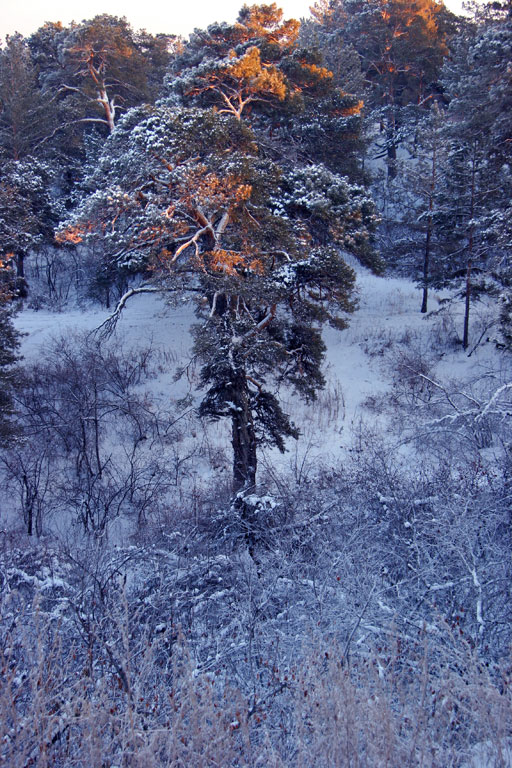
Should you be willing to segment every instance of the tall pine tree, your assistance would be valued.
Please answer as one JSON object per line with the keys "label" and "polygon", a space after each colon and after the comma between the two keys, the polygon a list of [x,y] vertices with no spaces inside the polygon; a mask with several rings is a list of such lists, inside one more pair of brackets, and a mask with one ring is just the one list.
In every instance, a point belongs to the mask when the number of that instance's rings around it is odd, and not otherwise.
{"label": "tall pine tree", "polygon": [[324,352],[320,329],[325,321],[344,328],[347,313],[353,310],[354,273],[343,260],[343,250],[352,252],[370,266],[379,266],[370,244],[375,210],[364,190],[318,164],[299,169],[279,167],[261,153],[256,136],[241,119],[212,110],[163,106],[130,111],[109,139],[90,184],[94,188],[60,237],[76,241],[99,240],[118,267],[142,274],[145,281],[121,300],[141,291],[179,291],[196,299],[200,323],[195,330],[195,352],[203,364],[201,378],[204,391],[199,413],[211,418],[229,418],[232,426],[233,490],[246,492],[256,484],[257,446],[267,442],[284,450],[284,438],[298,433],[278,402],[278,387],[286,382],[309,399],[324,382],[320,368]]}

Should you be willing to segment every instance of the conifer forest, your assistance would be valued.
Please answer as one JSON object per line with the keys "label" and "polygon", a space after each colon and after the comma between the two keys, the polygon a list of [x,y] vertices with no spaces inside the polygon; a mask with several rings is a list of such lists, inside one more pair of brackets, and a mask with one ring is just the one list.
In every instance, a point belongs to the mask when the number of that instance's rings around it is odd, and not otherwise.
{"label": "conifer forest", "polygon": [[305,20],[288,19],[276,4],[242,6],[235,23],[219,22],[183,36],[134,30],[127,19],[104,14],[77,23],[47,22],[30,36],[8,35],[0,47],[0,765],[13,768],[512,768],[512,0],[470,3],[460,17],[436,0],[318,0]]}

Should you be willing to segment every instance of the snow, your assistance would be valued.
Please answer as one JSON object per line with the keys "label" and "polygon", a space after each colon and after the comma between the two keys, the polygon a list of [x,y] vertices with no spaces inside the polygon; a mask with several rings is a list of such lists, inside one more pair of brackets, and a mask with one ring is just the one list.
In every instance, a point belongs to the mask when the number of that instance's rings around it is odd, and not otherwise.
{"label": "snow", "polygon": [[[136,296],[128,303],[119,320],[114,336],[123,339],[134,345],[151,343],[173,351],[177,358],[184,359],[190,349],[189,328],[194,319],[192,308],[187,306],[176,309],[167,307],[162,297],[150,295]],[[108,316],[108,311],[93,306],[86,309],[72,309],[57,313],[46,310],[25,309],[16,317],[16,327],[26,335],[22,345],[22,353],[26,360],[34,360],[41,351],[41,347],[65,333],[86,333],[95,331]]]}
{"label": "snow", "polygon": [[[374,275],[354,261],[351,265],[357,272],[358,309],[349,319],[349,328],[341,332],[326,326],[324,333],[327,350],[325,365],[326,386],[313,404],[304,404],[293,392],[281,391],[279,396],[288,412],[301,429],[299,442],[289,439],[284,457],[275,449],[261,449],[260,466],[275,469],[292,467],[298,472],[321,461],[328,465],[337,463],[345,451],[354,449],[354,437],[362,423],[385,424],[386,414],[378,407],[379,399],[391,391],[393,359],[396,350],[412,341],[427,352],[431,349],[433,328],[442,324],[449,327],[446,337],[462,328],[462,302],[443,315],[439,315],[441,297],[432,294],[430,300],[431,313],[426,316],[420,313],[421,289],[405,278]],[[158,378],[147,383],[154,395],[168,402],[188,398],[193,408],[199,403],[197,371],[191,361],[190,327],[196,320],[191,305],[169,306],[160,295],[144,294],[132,297],[122,312],[112,339],[127,346],[150,345],[162,356]],[[89,333],[98,328],[108,315],[107,310],[96,307],[74,308],[58,313],[42,310],[24,309],[16,318],[17,327],[24,333],[22,352],[26,361],[36,360],[50,341],[67,332]],[[459,345],[444,349],[436,366],[436,376],[441,379],[467,379],[484,369],[496,352],[494,345],[482,343],[470,358]],[[201,427],[210,445],[229,450],[229,434],[226,419]],[[188,371],[176,382],[175,373],[180,368]],[[478,325],[478,310],[474,309],[471,323]],[[198,472],[204,476],[209,470],[203,466]]]}
{"label": "snow", "polygon": [[470,761],[463,764],[460,768],[512,768],[512,746],[506,744],[496,745],[489,742],[483,742],[476,745],[472,750],[473,754]]}

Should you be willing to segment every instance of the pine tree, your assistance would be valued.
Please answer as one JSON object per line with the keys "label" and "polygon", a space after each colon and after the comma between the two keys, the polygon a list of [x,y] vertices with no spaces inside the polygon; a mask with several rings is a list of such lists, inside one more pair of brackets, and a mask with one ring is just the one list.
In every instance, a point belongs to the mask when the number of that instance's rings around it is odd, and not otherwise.
{"label": "pine tree", "polygon": [[34,154],[47,134],[52,131],[51,111],[38,86],[36,68],[31,59],[30,50],[25,39],[18,35],[7,36],[5,47],[0,50],[0,157],[7,160],[20,160]]}
{"label": "pine tree", "polygon": [[274,5],[243,6],[235,24],[212,24],[205,30],[196,30],[173,63],[166,78],[165,97],[183,104],[205,107],[214,106],[222,113],[232,114],[239,119],[255,109],[270,114],[283,102],[293,101],[296,95],[281,65],[283,61],[295,48],[300,24],[295,20],[283,21],[283,12]]}
{"label": "pine tree", "polygon": [[438,78],[443,61],[448,52],[447,39],[452,30],[454,18],[437,0],[333,0],[329,3],[317,4],[315,15],[318,24],[328,30],[327,40],[336,41],[335,30],[341,30],[346,44],[352,45],[359,55],[367,91],[367,109],[372,111],[374,121],[378,122],[383,137],[379,144],[387,161],[389,179],[396,177],[397,148],[410,134],[423,107],[438,91]]}
{"label": "pine tree", "polygon": [[147,63],[136,43],[134,33],[126,20],[103,14],[70,29],[65,44],[65,55],[68,67],[72,72],[72,78],[62,84],[61,89],[75,95],[83,104],[87,115],[82,119],[90,122],[95,121],[105,126],[110,134],[113,131],[117,113],[145,100],[149,95],[147,85]]}
{"label": "pine tree", "polygon": [[283,450],[285,437],[298,434],[276,397],[279,386],[286,382],[309,399],[323,383],[320,367],[324,352],[320,329],[325,321],[342,328],[353,307],[354,272],[343,261],[342,250],[350,251],[370,265],[378,265],[371,248],[371,233],[375,221],[373,205],[364,190],[320,165],[283,170],[260,153],[256,136],[241,119],[212,110],[186,109],[162,105],[156,108],[140,108],[130,112],[109,139],[90,184],[97,190],[87,197],[61,237],[75,241],[100,239],[102,247],[121,268],[144,274],[145,282],[121,300],[121,307],[130,294],[146,290],[178,291],[196,297],[200,322],[195,331],[195,352],[203,364],[201,378],[205,393],[199,410],[204,417],[231,419],[233,456],[233,491],[245,492],[256,484],[257,446],[268,442]]}
{"label": "pine tree", "polygon": [[422,290],[421,313],[427,313],[430,285],[438,285],[446,275],[446,265],[443,252],[443,214],[439,209],[443,196],[446,203],[446,180],[444,176],[446,169],[446,134],[447,118],[444,110],[436,101],[418,126],[414,141],[406,145],[409,154],[398,164],[399,174],[393,185],[388,184],[388,189],[401,190],[401,205],[394,208],[394,222],[387,221],[390,253],[388,259],[393,259],[395,268],[399,266],[415,276]]}
{"label": "pine tree", "polygon": [[448,273],[463,275],[465,304],[463,339],[464,349],[469,345],[469,319],[471,299],[483,291],[497,291],[498,285],[509,282],[510,268],[509,252],[512,236],[510,225],[510,199],[512,192],[511,152],[512,126],[510,111],[512,92],[509,69],[512,58],[512,27],[508,15],[497,18],[484,16],[483,22],[468,27],[456,43],[452,60],[446,65],[443,82],[450,100],[447,139],[449,154],[445,173],[447,188],[445,203],[445,251],[450,262]]}

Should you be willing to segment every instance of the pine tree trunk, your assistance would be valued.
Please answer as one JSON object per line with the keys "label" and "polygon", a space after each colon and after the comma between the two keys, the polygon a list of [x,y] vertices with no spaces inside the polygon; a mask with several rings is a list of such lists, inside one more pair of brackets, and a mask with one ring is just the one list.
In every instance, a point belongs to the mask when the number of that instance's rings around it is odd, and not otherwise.
{"label": "pine tree trunk", "polygon": [[394,180],[397,175],[397,126],[395,100],[393,83],[391,82],[388,88],[388,97],[389,113],[387,119],[386,144],[387,144],[387,171],[388,181]]}
{"label": "pine tree trunk", "polygon": [[109,133],[113,133],[115,126],[115,108],[113,102],[108,98],[108,94],[105,87],[101,87],[98,92],[98,96],[97,101],[103,108],[105,115],[105,119],[108,125]]}
{"label": "pine tree trunk", "polygon": [[422,300],[421,313],[426,313],[428,308],[428,298],[429,276],[430,253],[431,233],[431,217],[429,217],[426,236],[423,270],[423,295]]}
{"label": "pine tree trunk", "polygon": [[463,343],[463,349],[466,350],[469,344],[469,316],[470,312],[471,290],[471,268],[472,264],[470,259],[467,264],[466,285],[465,307],[464,320]]}
{"label": "pine tree trunk", "polygon": [[254,488],[256,481],[257,458],[256,451],[256,437],[252,412],[250,404],[250,394],[244,370],[233,373],[233,400],[232,423],[233,471],[233,491],[235,495]]}
{"label": "pine tree trunk", "polygon": [[470,206],[470,221],[468,239],[468,258],[466,278],[465,310],[464,317],[463,344],[463,349],[466,350],[469,345],[469,320],[471,296],[471,276],[472,260],[474,245],[474,227],[473,223],[475,212],[476,180],[476,152],[474,148],[472,160],[471,193]]}
{"label": "pine tree trunk", "polygon": [[423,294],[421,312],[426,314],[428,307],[428,294],[431,248],[431,244],[433,225],[433,209],[434,195],[436,183],[437,155],[437,144],[434,142],[432,157],[431,176],[428,203],[429,201],[428,210],[427,227],[425,245],[423,272]]}
{"label": "pine tree trunk", "polygon": [[26,298],[28,292],[27,287],[27,283],[25,277],[25,255],[23,252],[19,252],[16,256],[15,262],[16,266],[16,293],[19,298]]}
{"label": "pine tree trunk", "polygon": [[16,257],[16,265],[17,277],[24,280],[25,276],[25,266],[24,262],[25,256],[23,252],[19,252]]}
{"label": "pine tree trunk", "polygon": [[388,132],[387,154],[388,180],[394,180],[397,175],[397,156],[394,132]]}

